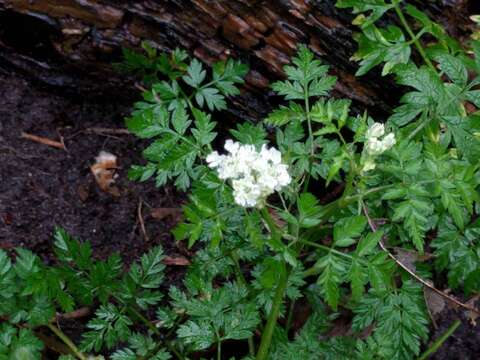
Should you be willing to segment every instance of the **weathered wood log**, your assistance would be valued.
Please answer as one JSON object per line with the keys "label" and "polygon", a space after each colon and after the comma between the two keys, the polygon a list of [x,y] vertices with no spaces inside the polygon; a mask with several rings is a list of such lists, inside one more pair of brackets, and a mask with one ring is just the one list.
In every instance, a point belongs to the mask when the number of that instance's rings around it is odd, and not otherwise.
{"label": "weathered wood log", "polygon": [[[0,70],[22,73],[55,89],[85,96],[110,96],[114,90],[116,96],[132,97],[132,85],[121,75],[112,70],[110,63],[121,60],[121,47],[138,48],[142,40],[151,40],[159,49],[168,51],[177,47],[184,48],[208,64],[229,57],[239,58],[251,66],[242,95],[233,100],[233,113],[242,118],[255,119],[265,115],[277,100],[268,88],[271,81],[283,77],[282,68],[289,60],[299,43],[305,43],[325,62],[332,65],[331,70],[339,79],[334,95],[351,98],[358,110],[368,109],[371,113],[382,116],[397,99],[398,93],[389,78],[381,78],[378,73],[369,74],[360,80],[354,77],[356,65],[349,60],[356,48],[352,35],[356,28],[351,25],[352,16],[348,11],[335,8],[333,0],[272,0],[268,1],[250,0],[144,0],[140,1],[118,0],[0,0]],[[442,0],[434,1],[410,0],[445,26],[453,36],[463,36],[469,29],[468,15],[480,9],[477,0]]]}

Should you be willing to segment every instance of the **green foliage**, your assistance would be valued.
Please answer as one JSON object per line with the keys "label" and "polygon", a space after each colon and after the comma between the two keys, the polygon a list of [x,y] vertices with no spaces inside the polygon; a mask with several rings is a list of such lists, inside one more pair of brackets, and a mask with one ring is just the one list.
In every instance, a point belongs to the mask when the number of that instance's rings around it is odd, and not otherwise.
{"label": "green foliage", "polygon": [[437,238],[431,243],[435,250],[436,261],[435,264],[439,270],[443,270],[448,269],[448,279],[449,287],[453,288],[457,288],[462,284],[467,293],[472,293],[480,290],[480,284],[478,279],[480,264],[480,259],[479,255],[480,244],[478,240],[478,236],[480,229],[480,221],[476,221],[469,225],[463,230],[459,230],[448,217],[440,222]]}
{"label": "green foliage", "polygon": [[[207,80],[207,72],[203,65],[196,59],[191,60],[189,64],[183,62],[189,58],[183,51],[175,50],[170,57],[163,54],[159,56],[155,49],[147,47],[147,58],[143,55],[134,56],[126,49],[125,67],[135,69],[147,63],[146,70],[150,72],[154,69],[154,81],[146,81],[152,87],[143,93],[143,101],[136,103],[132,114],[126,121],[127,127],[132,133],[141,138],[155,139],[144,152],[144,156],[148,163],[142,166],[137,165],[132,167],[129,173],[131,179],[144,181],[155,175],[157,187],[173,179],[177,189],[185,190],[190,187],[191,181],[199,178],[203,172],[199,162],[210,148],[210,144],[215,138],[217,134],[213,131],[216,125],[210,115],[201,110],[206,108],[211,111],[226,109],[226,97],[239,95],[237,84],[241,84],[248,70],[246,66],[237,61],[231,60],[217,63],[212,67],[211,80]],[[168,80],[161,79],[168,76]]]}
{"label": "green foliage", "polygon": [[[82,336],[81,351],[106,354],[115,360],[211,357],[214,351],[221,360],[223,347],[232,344],[249,349],[248,359],[412,359],[419,355],[422,344],[428,337],[428,321],[422,286],[391,258],[407,250],[415,259],[427,249],[433,254],[435,268],[419,263],[417,276],[433,275],[433,280],[446,276],[450,289],[472,295],[480,290],[479,204],[480,166],[479,117],[475,108],[480,106],[480,43],[466,50],[419,10],[398,0],[340,0],[337,5],[342,8],[352,8],[361,31],[358,52],[353,57],[361,63],[357,75],[363,75],[383,63],[382,75],[390,74],[405,92],[384,127],[366,115],[351,115],[349,100],[327,98],[336,80],[307,47],[303,45],[285,68],[286,80],[274,82],[272,89],[286,101],[260,124],[242,123],[227,132],[241,144],[254,145],[245,152],[262,149],[266,163],[288,168],[289,184],[263,195],[257,207],[238,207],[238,185],[250,181],[276,181],[247,171],[248,161],[229,164],[241,175],[232,182],[206,165],[226,159],[215,155],[205,160],[217,145],[216,114],[227,107],[228,97],[237,95],[248,68],[232,59],[212,65],[211,70],[179,49],[166,56],[144,42],[144,55],[125,50],[126,63],[118,67],[142,77],[147,89],[126,124],[135,136],[152,141],[143,153],[147,164],[130,169],[130,178],[142,181],[154,177],[159,187],[172,182],[179,190],[188,190],[182,219],[172,231],[177,241],[186,241],[193,256],[180,285],[164,287],[165,255],[157,245],[126,268],[118,254],[98,261],[89,243],[76,240],[60,229],[55,230],[55,264],[49,267],[27,249],[16,249],[12,255],[0,249],[0,317],[6,320],[0,326],[0,359],[21,358],[40,359],[43,346],[36,336],[38,328],[46,325],[75,352],[79,352],[54,325],[55,315],[89,305],[94,311]],[[349,312],[354,313],[352,326],[344,332],[362,336],[331,336],[337,318]],[[312,309],[305,323],[295,317],[299,307]],[[387,25],[386,13],[397,17],[399,26]],[[244,190],[250,196],[257,188]],[[270,147],[273,141],[280,154]],[[423,44],[428,33],[428,48]]]}
{"label": "green foliage", "polygon": [[355,22],[362,25],[362,28],[368,28],[372,25],[383,16],[386,12],[394,7],[394,4],[398,4],[401,0],[395,0],[390,4],[384,0],[370,0],[366,1],[362,0],[337,0],[336,6],[340,8],[352,8],[354,14],[364,13],[369,12],[368,16],[357,17]]}
{"label": "green foliage", "polygon": [[136,263],[131,266],[130,269],[123,279],[120,292],[118,296],[125,302],[135,302],[140,309],[145,309],[158,303],[162,299],[162,294],[157,289],[163,281],[163,272],[165,268],[162,262],[164,257],[161,247],[155,247],[141,257],[140,264]]}
{"label": "green foliage", "polygon": [[[370,355],[378,353],[381,358],[400,359],[411,359],[413,355],[418,355],[420,350],[420,342],[428,337],[428,319],[425,308],[422,288],[411,281],[405,281],[401,289],[380,291],[372,290],[360,300],[358,307],[354,309],[353,330],[360,331],[374,323],[373,338],[378,347]],[[372,346],[368,342],[366,346]]]}
{"label": "green foliage", "polygon": [[[477,82],[467,74],[475,65],[440,27],[411,5],[401,8],[398,1],[338,1],[338,6],[353,8],[362,31],[357,37],[359,49],[355,56],[360,63],[358,76],[383,63],[383,75],[393,74],[397,82],[408,90],[388,121],[387,132],[395,131],[397,145],[375,159],[374,169],[364,170],[368,130],[375,123],[367,114],[351,116],[349,100],[326,98],[336,80],[306,46],[300,46],[297,54],[284,69],[287,79],[273,84],[272,89],[287,101],[265,119],[264,124],[275,132],[276,144],[293,180],[289,187],[279,191],[279,198],[266,201],[267,211],[257,209],[243,210],[236,206],[229,184],[222,181],[199,162],[211,151],[210,143],[215,139],[211,119],[204,124],[205,142],[190,141],[184,149],[194,153],[194,145],[200,147],[189,161],[175,160],[190,181],[182,184],[191,189],[189,201],[184,207],[184,220],[173,230],[177,240],[188,240],[189,247],[207,244],[207,248],[199,252],[185,279],[185,290],[170,289],[171,309],[158,309],[157,314],[161,327],[177,332],[177,340],[188,352],[208,349],[214,346],[221,352],[221,343],[228,339],[244,340],[250,337],[261,321],[273,316],[291,321],[287,305],[303,296],[309,275],[316,275],[316,296],[334,311],[341,307],[354,308],[354,329],[359,331],[373,325],[373,335],[363,341],[344,338],[321,340],[313,335],[328,328],[326,316],[314,314],[293,342],[288,342],[279,326],[264,328],[265,333],[274,337],[275,358],[318,358],[319,354],[327,358],[410,358],[418,354],[421,342],[428,337],[420,287],[399,276],[401,272],[385,251],[385,242],[422,252],[444,219],[451,219],[453,230],[441,232],[430,245],[434,246],[438,271],[447,270],[452,288],[463,285],[468,293],[478,290],[476,247],[472,235],[458,237],[453,247],[448,240],[453,238],[452,231],[471,234],[468,220],[475,212],[478,199],[478,125],[475,114],[467,116],[465,102],[478,105]],[[172,131],[189,140],[192,121],[176,114],[198,113],[192,105],[213,111],[224,108],[225,104],[216,95],[234,95],[237,91],[203,90],[208,74],[199,61],[192,60],[176,83],[159,82],[152,87],[160,100],[162,125],[143,119],[129,120],[140,137],[159,137],[145,152],[146,159],[160,162],[168,149],[181,148]],[[229,132],[239,142],[260,147],[270,139],[262,125],[246,123]],[[326,183],[345,182],[343,194],[333,202],[321,203],[310,187],[310,181],[321,179]],[[383,28],[375,24],[387,11],[400,17],[400,27],[391,25]],[[142,180],[159,173],[160,165],[147,165],[136,177]],[[427,32],[442,44],[425,50],[419,42]],[[414,40],[403,12],[418,23],[420,30]],[[371,217],[387,219],[386,224],[375,231],[366,231],[374,222]],[[192,96],[185,98],[180,90],[180,80],[189,86]],[[419,51],[426,64],[414,64],[412,53]],[[169,171],[156,182],[160,184],[179,175]],[[229,324],[230,320],[239,326],[238,334]],[[252,265],[249,271],[242,267],[243,262]],[[282,283],[283,297],[276,294]],[[467,263],[460,266],[460,256]]]}
{"label": "green foliage", "polygon": [[188,64],[184,62],[188,57],[187,51],[176,49],[168,56],[166,53],[158,54],[157,49],[152,46],[149,42],[144,41],[141,45],[144,53],[140,53],[126,48],[123,49],[123,53],[124,61],[113,65],[120,71],[142,77],[145,84],[152,84],[159,81],[162,76],[166,76],[173,81],[183,74]]}
{"label": "green foliage", "polygon": [[130,331],[129,326],[132,325],[132,321],[118,309],[114,304],[109,304],[105,306],[102,305],[95,313],[95,318],[89,321],[87,325],[88,331],[83,335],[82,348],[85,351],[89,351],[94,350],[98,352],[102,347],[104,343],[109,350],[118,342],[127,340],[130,335]]}
{"label": "green foliage", "polygon": [[[389,120],[395,126],[402,127],[408,124],[416,128],[415,133],[423,133],[438,142],[438,137],[443,136],[446,143],[452,142],[457,149],[459,156],[475,163],[480,153],[480,145],[477,135],[480,123],[474,115],[468,117],[465,107],[466,102],[480,107],[478,86],[480,82],[478,75],[470,81],[468,71],[473,67],[478,73],[477,60],[479,53],[474,51],[475,61],[470,58],[465,50],[453,39],[448,37],[441,26],[431,21],[426,14],[408,3],[402,12],[398,0],[387,5],[383,0],[369,2],[342,0],[337,2],[337,6],[344,8],[352,7],[355,13],[362,14],[353,22],[361,26],[362,32],[357,37],[359,48],[354,58],[361,62],[357,75],[363,75],[379,64],[384,63],[382,75],[395,73],[397,83],[415,89],[403,95],[400,101],[403,104],[396,108]],[[393,26],[378,29],[374,23],[384,12],[394,10],[404,29]],[[415,64],[410,56],[412,44],[416,47],[425,63],[419,66]],[[420,41],[425,33],[438,40],[438,44],[425,48]],[[418,25],[419,31],[415,34],[406,20],[403,11]],[[366,19],[363,13],[372,12]],[[478,49],[478,45],[472,43],[473,49]]]}
{"label": "green foliage", "polygon": [[325,313],[319,312],[315,312],[307,321],[293,341],[289,342],[288,339],[278,343],[276,351],[272,354],[272,359],[284,360],[297,359],[313,360],[318,358],[320,353],[323,359],[350,359],[354,344],[354,340],[350,338],[336,337],[326,340],[319,340],[319,336],[327,331],[330,327],[330,319]]}
{"label": "green foliage", "polygon": [[191,345],[193,350],[201,350],[210,347],[212,344],[217,343],[230,339],[237,340],[246,339],[252,335],[254,330],[258,324],[260,319],[255,305],[246,301],[248,293],[246,289],[235,284],[228,283],[221,288],[206,293],[202,293],[200,298],[188,298],[186,294],[180,293],[178,289],[174,288],[170,289],[170,296],[172,299],[172,304],[176,311],[188,314],[191,319],[179,327],[177,331],[178,337],[183,340],[186,344]]}
{"label": "green foliage", "polygon": [[313,53],[304,46],[300,46],[297,55],[291,60],[295,66],[285,66],[284,70],[289,80],[274,83],[272,87],[278,94],[284,96],[286,100],[302,100],[306,97],[321,96],[327,95],[329,90],[333,87],[336,81],[335,77],[326,75],[329,66],[321,65],[320,61],[314,58]]}
{"label": "green foliage", "polygon": [[40,360],[42,357],[41,352],[44,347],[43,343],[35,336],[31,330],[26,328],[18,329],[8,323],[0,324],[0,359],[5,360],[15,359],[22,360]]}
{"label": "green foliage", "polygon": [[[45,266],[36,255],[25,249],[16,249],[17,254],[14,264],[4,251],[0,251],[0,285],[1,291],[0,315],[8,320],[3,324],[0,339],[0,355],[7,359],[40,359],[43,345],[31,329],[48,324],[55,319],[56,312],[67,312],[79,307],[101,302],[93,318],[87,324],[88,331],[83,334],[82,347],[83,351],[100,351],[104,346],[109,349],[128,339],[134,341],[130,327],[137,321],[138,309],[145,309],[157,304],[161,297],[159,289],[163,280],[163,253],[160,247],[153,248],[141,258],[139,263],[135,263],[123,274],[123,265],[119,255],[112,255],[106,261],[93,260],[90,243],[82,243],[68,235],[63,229],[58,228],[55,232],[55,250],[59,265]],[[155,348],[156,356],[160,359],[167,359],[167,353]],[[129,345],[139,353],[146,350],[139,348],[138,341]]]}

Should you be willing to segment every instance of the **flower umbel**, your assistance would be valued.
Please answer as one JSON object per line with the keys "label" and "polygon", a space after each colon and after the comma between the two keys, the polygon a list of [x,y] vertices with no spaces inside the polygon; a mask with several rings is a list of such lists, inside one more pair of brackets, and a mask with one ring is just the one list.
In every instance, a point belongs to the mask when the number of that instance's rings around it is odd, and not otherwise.
{"label": "flower umbel", "polygon": [[379,123],[375,123],[370,126],[366,132],[366,141],[364,151],[362,155],[362,159],[363,165],[362,171],[366,172],[375,168],[375,158],[384,152],[388,150],[394,146],[396,142],[394,133],[390,133],[383,137],[383,139],[379,139],[385,134],[385,129],[383,124]]}
{"label": "flower umbel", "polygon": [[281,153],[273,147],[269,148],[264,144],[259,152],[256,150],[254,145],[244,145],[231,140],[227,140],[224,147],[228,154],[222,156],[215,151],[208,155],[206,160],[210,168],[216,168],[220,179],[227,180],[231,180],[235,202],[244,207],[258,207],[262,206],[265,199],[274,192],[280,190],[291,182],[291,178],[288,172],[288,165],[281,163]]}

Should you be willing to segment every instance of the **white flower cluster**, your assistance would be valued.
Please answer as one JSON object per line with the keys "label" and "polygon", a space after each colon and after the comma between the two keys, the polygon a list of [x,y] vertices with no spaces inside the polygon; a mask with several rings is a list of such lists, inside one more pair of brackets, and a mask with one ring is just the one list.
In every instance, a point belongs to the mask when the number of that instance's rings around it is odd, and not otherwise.
{"label": "white flower cluster", "polygon": [[[383,124],[379,123],[375,123],[371,126],[370,126],[366,133],[366,143],[364,153],[364,162],[363,171],[365,172],[374,169],[375,165],[374,158],[379,155],[388,150],[394,146],[396,142],[394,133],[390,133],[385,136],[385,129]],[[383,139],[379,138],[383,137]]]}
{"label": "white flower cluster", "polygon": [[265,145],[263,145],[260,152],[257,152],[254,145],[244,145],[231,140],[227,140],[224,147],[229,155],[220,155],[215,151],[208,155],[206,160],[210,168],[217,168],[219,178],[225,180],[231,180],[235,202],[244,207],[262,206],[264,199],[275,191],[279,191],[283,187],[287,185],[291,182],[291,178],[288,172],[288,166],[281,162],[281,153],[274,148],[269,148]]}

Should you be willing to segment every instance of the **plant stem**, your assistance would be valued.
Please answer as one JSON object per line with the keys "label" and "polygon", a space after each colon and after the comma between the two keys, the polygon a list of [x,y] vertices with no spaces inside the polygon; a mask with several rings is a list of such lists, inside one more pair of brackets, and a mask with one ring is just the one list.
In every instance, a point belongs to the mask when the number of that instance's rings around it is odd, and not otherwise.
{"label": "plant stem", "polygon": [[[235,265],[235,270],[237,278],[237,281],[241,284],[247,288],[248,288],[248,285],[242,272],[241,269],[236,252],[232,252],[231,257]],[[250,336],[248,339],[249,355],[254,356],[255,351],[255,347],[253,337],[254,336]]]}
{"label": "plant stem", "polygon": [[308,129],[308,138],[310,142],[310,146],[309,167],[309,171],[306,176],[305,182],[304,183],[303,192],[306,192],[308,188],[310,179],[310,174],[311,174],[314,156],[315,151],[314,144],[313,130],[312,127],[310,111],[309,97],[308,88],[308,81],[303,85],[304,89],[304,97],[305,111]]}
{"label": "plant stem", "polygon": [[127,305],[127,308],[129,312],[130,312],[138,318],[153,332],[160,337],[161,333],[155,325],[141,314],[141,313],[134,308],[130,306]]}
{"label": "plant stem", "polygon": [[395,11],[402,25],[408,34],[415,45],[421,56],[425,62],[430,68],[436,72],[437,72],[435,67],[430,60],[426,54],[423,48],[423,47],[409,25],[398,3],[395,3],[394,6]]}
{"label": "plant stem", "polygon": [[340,256],[347,258],[351,260],[354,257],[346,253],[344,253],[335,249],[324,245],[318,244],[314,242],[306,240],[299,240],[300,242],[305,244],[311,246],[330,252],[331,252]]}
{"label": "plant stem", "polygon": [[[155,325],[134,308],[130,306],[126,305],[128,311],[130,312],[138,318],[153,332],[158,336],[159,336],[163,335],[161,333]],[[172,352],[176,355],[178,359],[184,359],[184,357],[172,346],[168,340],[164,340],[163,342],[171,352]]]}
{"label": "plant stem", "polygon": [[431,345],[418,359],[419,360],[423,360],[427,359],[430,355],[434,354],[443,344],[456,330],[460,325],[461,324],[460,320],[456,320],[447,330],[446,332]]}
{"label": "plant stem", "polygon": [[66,344],[72,351],[78,359],[83,360],[87,360],[87,357],[81,352],[79,350],[76,346],[70,339],[67,335],[66,335],[56,326],[51,323],[50,323],[46,326],[48,326],[50,330]]}
{"label": "plant stem", "polygon": [[217,360],[221,360],[222,356],[221,358],[221,341],[219,341],[217,347]]}
{"label": "plant stem", "polygon": [[292,324],[293,319],[293,315],[295,304],[295,300],[291,300],[291,301],[288,313],[286,326],[285,328],[287,336]]}
{"label": "plant stem", "polygon": [[272,338],[275,327],[277,323],[277,319],[280,311],[284,294],[287,287],[288,275],[286,267],[284,262],[282,260],[282,267],[278,284],[275,293],[271,310],[267,320],[267,323],[265,327],[263,332],[259,349],[255,360],[265,360],[268,356]]}
{"label": "plant stem", "polygon": [[[345,253],[342,252],[330,247],[306,240],[300,240],[300,242],[310,246],[312,246],[325,251],[327,252],[331,252],[339,256],[349,259],[350,261],[354,258],[352,255]],[[310,276],[318,274],[318,273],[322,270],[317,267],[313,266],[312,267],[306,270],[302,274],[304,278]],[[360,258],[357,258],[358,261],[366,265],[368,265],[368,261],[366,261]]]}

